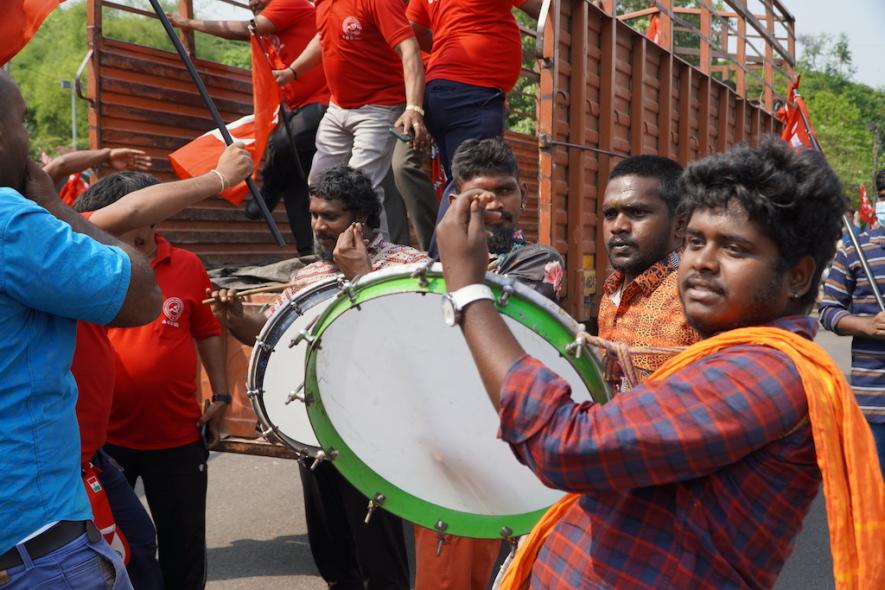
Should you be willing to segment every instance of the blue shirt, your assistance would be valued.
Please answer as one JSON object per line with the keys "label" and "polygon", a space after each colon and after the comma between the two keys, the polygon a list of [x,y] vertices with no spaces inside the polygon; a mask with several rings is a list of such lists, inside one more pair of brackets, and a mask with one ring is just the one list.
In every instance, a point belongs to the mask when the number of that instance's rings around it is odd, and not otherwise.
{"label": "blue shirt", "polygon": [[[880,310],[876,301],[868,278],[864,272],[857,251],[852,246],[839,250],[833,263],[824,288],[824,296],[820,308],[820,322],[826,329],[834,331],[839,320],[847,315],[875,316]],[[852,364],[850,382],[861,410],[870,423],[885,423],[885,340],[855,336],[852,340]],[[880,227],[858,236],[859,243],[864,252],[881,293],[885,296],[885,235]]]}
{"label": "blue shirt", "polygon": [[113,320],[127,295],[131,271],[129,258],[121,249],[105,246],[84,235],[73,232],[69,226],[10,188],[0,188],[0,363],[0,552],[5,552],[17,542],[44,525],[57,520],[86,520],[92,515],[80,475],[80,443],[75,411],[77,388],[70,369],[75,343],[76,319],[102,324]]}

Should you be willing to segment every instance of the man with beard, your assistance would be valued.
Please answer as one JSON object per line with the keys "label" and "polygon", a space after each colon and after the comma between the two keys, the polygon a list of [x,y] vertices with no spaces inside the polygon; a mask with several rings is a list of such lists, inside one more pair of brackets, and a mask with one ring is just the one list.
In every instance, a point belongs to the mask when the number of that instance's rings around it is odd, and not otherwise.
{"label": "man with beard", "polygon": [[[331,463],[322,462],[313,470],[299,462],[309,541],[314,560],[324,580],[333,588],[379,588],[409,590],[409,574],[402,520],[386,511],[376,511],[368,525],[364,523],[367,499],[341,475]],[[265,312],[268,319],[278,307],[286,304],[297,291],[313,283],[340,275],[348,279],[390,266],[428,261],[427,257],[415,249],[385,241],[379,231],[381,207],[368,176],[347,166],[337,166],[322,172],[310,189],[310,202],[315,250],[320,260],[297,271],[288,287]],[[246,314],[234,290],[224,290],[211,294],[219,301],[212,306],[216,316],[243,343],[252,346],[265,321],[264,317]]]}
{"label": "man with beard", "polygon": [[[705,338],[668,362],[645,383],[602,404],[575,404],[568,384],[524,351],[489,299],[479,299],[462,308],[460,326],[492,403],[500,410],[500,436],[543,483],[571,493],[553,507],[535,529],[504,578],[501,588],[624,588],[771,587],[790,552],[804,516],[823,479],[833,548],[836,579],[861,580],[870,587],[882,587],[881,532],[885,524],[885,490],[873,453],[873,441],[843,376],[826,353],[812,342],[816,323],[806,314],[815,297],[822,270],[834,253],[845,203],[837,177],[817,152],[795,152],[780,140],[767,140],[758,148],[743,147],[693,163],[680,181],[688,236],[679,271],[680,292],[688,322]],[[437,230],[447,286],[453,292],[484,281],[487,246],[481,194],[459,197]]]}
{"label": "man with beard", "polygon": [[[464,140],[453,156],[452,167],[454,188],[462,196],[476,196],[484,199],[488,228],[487,270],[516,279],[558,304],[562,293],[563,263],[561,256],[551,247],[527,242],[518,226],[519,217],[525,206],[525,192],[518,180],[517,162],[510,148],[500,139]],[[416,590],[484,590],[487,586],[501,547],[501,541],[493,539],[475,539],[445,535],[441,536],[435,531],[416,526]],[[460,197],[453,194],[452,200]]]}
{"label": "man with beard", "polygon": [[[632,346],[687,346],[697,341],[697,334],[687,324],[679,298],[677,278],[684,220],[676,214],[679,198],[678,181],[683,169],[677,162],[660,156],[640,155],[625,159],[612,170],[606,188],[602,207],[604,232],[609,260],[615,271],[605,281],[598,314],[599,336],[606,340],[622,342]],[[632,356],[635,377],[642,381],[667,359],[665,355],[646,355]],[[624,373],[612,375],[611,385],[614,391],[632,387]]]}

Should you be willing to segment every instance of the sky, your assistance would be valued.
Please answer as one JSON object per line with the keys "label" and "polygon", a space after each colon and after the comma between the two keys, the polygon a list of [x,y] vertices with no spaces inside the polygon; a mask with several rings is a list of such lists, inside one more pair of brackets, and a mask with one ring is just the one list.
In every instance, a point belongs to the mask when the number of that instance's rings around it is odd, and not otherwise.
{"label": "sky", "polygon": [[[856,69],[854,80],[871,86],[885,88],[885,34],[885,0],[781,0],[796,18],[796,35],[826,33],[835,34],[845,32],[849,37],[853,59]],[[198,16],[205,18],[249,18],[248,12],[217,1],[207,0],[198,1],[196,3]],[[797,45],[797,49],[801,57],[801,46]]]}

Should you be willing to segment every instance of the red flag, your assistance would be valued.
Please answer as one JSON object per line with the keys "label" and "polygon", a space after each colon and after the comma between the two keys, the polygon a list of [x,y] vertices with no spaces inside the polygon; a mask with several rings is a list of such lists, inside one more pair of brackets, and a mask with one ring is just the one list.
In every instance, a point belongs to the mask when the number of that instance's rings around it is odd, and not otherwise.
{"label": "red flag", "polygon": [[[254,175],[257,176],[269,135],[276,125],[280,99],[279,90],[269,65],[253,35],[251,42],[252,50],[253,114],[226,125],[234,141],[243,141],[251,154],[255,167]],[[219,130],[215,129],[197,138],[169,155],[169,159],[177,175],[181,178],[188,178],[205,174],[214,168],[225,146]],[[241,183],[222,192],[221,196],[237,206],[243,201],[248,192],[245,182]]]}
{"label": "red flag", "polygon": [[874,224],[877,220],[875,211],[868,198],[864,183],[860,187],[860,205],[859,212],[861,220],[870,225]]}
{"label": "red flag", "polygon": [[78,197],[89,188],[89,184],[83,179],[83,174],[81,173],[70,174],[67,180],[61,188],[59,192],[59,196],[64,203],[71,207]]}
{"label": "red flag", "polygon": [[659,24],[660,18],[658,14],[652,15],[645,35],[649,39],[655,43],[660,45],[660,31]]}
{"label": "red flag", "polygon": [[3,4],[3,15],[0,19],[0,65],[7,63],[30,41],[45,19],[63,0],[11,0]]}
{"label": "red flag", "polygon": [[799,75],[789,89],[787,103],[775,113],[777,117],[785,125],[780,137],[795,147],[802,146],[809,148],[814,148],[813,136],[816,142],[816,135],[811,124],[810,117],[803,99],[797,92],[800,80]]}

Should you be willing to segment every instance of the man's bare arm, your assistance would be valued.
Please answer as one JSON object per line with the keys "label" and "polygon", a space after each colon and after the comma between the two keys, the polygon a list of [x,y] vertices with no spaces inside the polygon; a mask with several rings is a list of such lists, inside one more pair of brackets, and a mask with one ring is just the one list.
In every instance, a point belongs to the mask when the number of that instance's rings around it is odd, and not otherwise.
{"label": "man's bare arm", "polygon": [[[158,223],[174,215],[185,208],[222,191],[222,181],[218,174],[210,172],[196,178],[153,185],[126,195],[110,205],[91,213],[90,222],[104,230],[116,235],[138,228]],[[240,141],[227,147],[219,159],[215,169],[225,180],[224,187],[228,188],[237,184],[252,172],[252,163],[251,158]]]}
{"label": "man's bare arm", "polygon": [[300,77],[315,67],[322,63],[322,51],[318,33],[308,44],[301,53],[286,69],[272,71],[277,83],[281,85],[289,83],[295,80],[296,76]]}
{"label": "man's bare arm", "polygon": [[132,170],[145,171],[151,169],[151,160],[144,151],[130,148],[106,148],[98,150],[81,150],[68,153],[53,159],[43,167],[55,185],[69,175],[93,168],[106,163],[116,170]]}
{"label": "man's bare arm", "polygon": [[[194,30],[218,37],[233,40],[248,40],[250,36],[249,26],[251,21],[189,19],[179,15],[166,13],[172,25],[184,30]],[[257,33],[263,35],[275,32],[276,28],[268,18],[259,15],[255,19]]]}
{"label": "man's bare arm", "polygon": [[846,315],[840,318],[835,327],[835,331],[840,335],[865,337],[885,340],[885,312],[880,312],[875,316]]}

